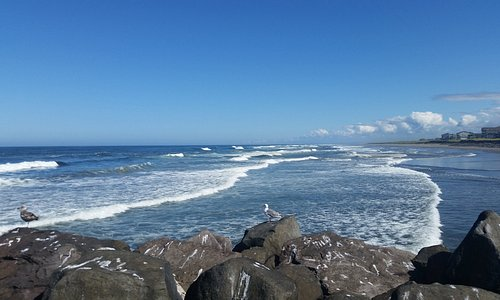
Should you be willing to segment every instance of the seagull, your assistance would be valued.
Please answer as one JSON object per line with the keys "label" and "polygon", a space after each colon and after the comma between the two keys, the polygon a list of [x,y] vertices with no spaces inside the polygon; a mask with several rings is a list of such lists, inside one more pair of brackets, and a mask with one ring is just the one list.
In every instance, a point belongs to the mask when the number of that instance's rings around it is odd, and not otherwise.
{"label": "seagull", "polygon": [[264,213],[269,219],[269,221],[270,223],[273,218],[280,218],[282,217],[280,213],[275,211],[267,206],[269,205],[267,204],[265,204],[263,205],[264,209]]}
{"label": "seagull", "polygon": [[17,209],[20,210],[20,216],[23,221],[27,222],[27,227],[29,227],[29,222],[34,221],[40,219],[35,214],[27,210],[27,206],[23,205]]}

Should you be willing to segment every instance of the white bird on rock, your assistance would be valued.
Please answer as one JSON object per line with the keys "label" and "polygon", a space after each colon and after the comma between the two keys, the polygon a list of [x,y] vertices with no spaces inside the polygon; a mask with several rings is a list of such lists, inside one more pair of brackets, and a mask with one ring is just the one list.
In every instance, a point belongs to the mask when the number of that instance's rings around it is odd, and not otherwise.
{"label": "white bird on rock", "polygon": [[34,221],[40,219],[35,214],[27,210],[27,206],[23,205],[17,209],[20,210],[20,216],[22,220],[28,223],[27,227],[28,226],[29,228],[29,222]]}
{"label": "white bird on rock", "polygon": [[270,208],[269,208],[268,204],[265,204],[263,205],[264,209],[264,213],[269,219],[269,221],[270,223],[273,218],[282,218],[281,214],[278,212]]}

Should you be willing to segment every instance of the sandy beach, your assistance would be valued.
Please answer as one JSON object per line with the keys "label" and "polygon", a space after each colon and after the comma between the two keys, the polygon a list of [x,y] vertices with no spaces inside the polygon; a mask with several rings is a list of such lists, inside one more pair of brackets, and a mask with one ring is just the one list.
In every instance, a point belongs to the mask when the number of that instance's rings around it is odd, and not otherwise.
{"label": "sandy beach", "polygon": [[433,148],[448,148],[457,149],[474,150],[478,150],[492,152],[500,152],[500,143],[487,144],[485,143],[463,143],[459,142],[455,143],[450,143],[428,142],[407,142],[409,143],[403,142],[396,142],[392,143],[372,143],[368,145],[396,146],[405,147],[410,147]]}

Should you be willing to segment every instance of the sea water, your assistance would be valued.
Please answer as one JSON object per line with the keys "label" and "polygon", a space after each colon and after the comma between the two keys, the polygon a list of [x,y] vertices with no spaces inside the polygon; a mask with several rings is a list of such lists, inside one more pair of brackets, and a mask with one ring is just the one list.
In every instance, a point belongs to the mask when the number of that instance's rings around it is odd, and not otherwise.
{"label": "sea water", "polygon": [[329,230],[348,237],[358,238],[377,245],[392,246],[415,252],[425,246],[443,243],[451,249],[456,247],[482,210],[489,209],[500,212],[500,154],[476,150],[374,146],[314,145],[215,146],[98,147],[40,147],[0,148],[0,234],[23,224],[16,208],[23,204],[40,216],[40,220],[30,223],[30,227],[68,231],[101,238],[121,239],[134,247],[148,240],[164,236],[187,238],[205,228],[238,242],[246,229],[267,220],[261,208],[264,203],[285,215],[295,215],[304,234]]}

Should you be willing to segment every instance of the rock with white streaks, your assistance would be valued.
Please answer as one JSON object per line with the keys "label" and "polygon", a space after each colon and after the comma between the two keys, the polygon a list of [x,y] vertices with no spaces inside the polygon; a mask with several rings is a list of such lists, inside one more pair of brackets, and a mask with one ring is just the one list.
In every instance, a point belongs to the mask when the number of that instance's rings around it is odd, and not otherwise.
{"label": "rock with white streaks", "polygon": [[468,286],[456,285],[444,285],[436,283],[432,284],[418,284],[414,282],[409,282],[398,287],[391,293],[372,298],[375,300],[385,300],[389,299],[394,300],[421,299],[437,300],[440,299],[467,299],[496,300],[500,300],[500,295],[489,291],[478,288]]}
{"label": "rock with white streaks", "polygon": [[295,216],[287,216],[276,222],[265,222],[257,225],[245,231],[244,236],[240,242],[234,247],[233,251],[237,252],[241,252],[244,257],[256,260],[269,267],[273,267],[279,262],[278,260],[284,243],[291,239],[297,238],[301,236],[301,232]]}
{"label": "rock with white streaks", "polygon": [[366,244],[359,240],[341,237],[331,232],[308,235],[286,242],[280,261],[299,264],[315,269],[324,288],[329,295],[342,291],[373,297],[383,293],[409,280],[409,273],[413,268],[411,260],[415,255],[409,252],[392,248],[379,247]]}
{"label": "rock with white streaks", "polygon": [[274,299],[279,300],[298,299],[297,289],[293,281],[284,275],[248,258],[233,258],[202,273],[186,292],[186,300],[198,300],[241,299],[255,300],[266,299]]}
{"label": "rock with white streaks", "polygon": [[128,251],[119,251],[99,250],[88,254],[77,261],[58,269],[52,276],[50,287],[45,293],[42,300],[90,299],[104,299],[108,300],[137,299],[180,300],[180,296],[177,292],[176,284],[168,263],[162,260]]}
{"label": "rock with white streaks", "polygon": [[42,294],[48,286],[51,274],[57,269],[73,263],[85,255],[99,249],[129,250],[128,245],[123,242],[114,240],[102,240],[94,238],[80,236],[75,234],[29,228],[19,228],[10,231],[0,237],[0,299],[34,299]]}
{"label": "rock with white streaks", "polygon": [[301,236],[300,228],[296,220],[295,216],[287,216],[276,222],[264,222],[246,230],[244,236],[240,242],[234,247],[233,251],[239,252],[254,247],[265,247],[278,256],[284,243],[289,240]]}
{"label": "rock with white streaks", "polygon": [[150,241],[139,247],[137,251],[142,254],[162,259],[170,263],[173,272],[177,281],[185,291],[191,285],[202,272],[233,257],[239,257],[240,253],[234,253],[231,251],[232,247],[231,241],[227,238],[216,235],[207,230],[203,230],[198,234],[186,240],[178,240],[167,238],[163,238]]}

